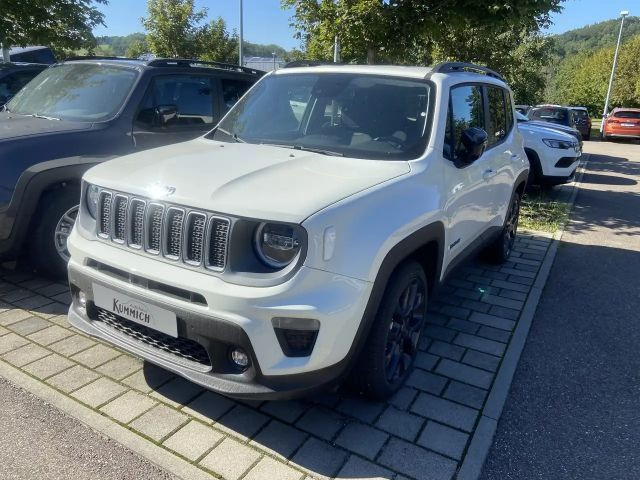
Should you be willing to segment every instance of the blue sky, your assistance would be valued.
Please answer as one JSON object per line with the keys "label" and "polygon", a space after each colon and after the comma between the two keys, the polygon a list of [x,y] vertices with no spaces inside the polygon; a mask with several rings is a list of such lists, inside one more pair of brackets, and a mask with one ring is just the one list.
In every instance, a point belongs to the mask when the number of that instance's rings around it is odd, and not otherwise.
{"label": "blue sky", "polygon": [[[293,38],[293,32],[288,25],[292,12],[280,9],[280,0],[244,0],[244,32],[245,40],[257,43],[276,43],[288,49],[298,46],[298,41]],[[618,17],[620,10],[629,10],[631,15],[640,15],[640,2],[636,0],[565,0],[563,12],[553,17],[554,23],[548,33],[559,33],[604,20]],[[109,5],[100,7],[106,17],[106,27],[101,27],[95,30],[95,35],[124,35],[135,32],[143,31],[139,18],[146,15],[146,0],[110,0]],[[208,8],[210,17],[222,16],[230,29],[237,28],[239,23],[239,0],[196,0],[196,6]]]}

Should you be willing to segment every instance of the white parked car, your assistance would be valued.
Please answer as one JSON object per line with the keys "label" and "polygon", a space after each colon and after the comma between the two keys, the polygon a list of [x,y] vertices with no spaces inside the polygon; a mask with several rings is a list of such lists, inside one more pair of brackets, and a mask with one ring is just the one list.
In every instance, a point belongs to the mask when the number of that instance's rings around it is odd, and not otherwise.
{"label": "white parked car", "polygon": [[517,122],[518,127],[524,138],[525,151],[531,165],[531,171],[529,183],[544,186],[558,185],[572,180],[580,161],[582,151],[579,143],[574,136],[554,129],[541,126],[536,122],[530,122],[528,117],[516,112]]}
{"label": "white parked car", "polygon": [[425,320],[429,295],[456,265],[483,246],[500,262],[509,256],[517,232],[519,208],[529,169],[521,135],[515,125],[512,93],[500,76],[489,70],[468,64],[444,63],[433,68],[335,65],[281,69],[264,77],[233,108],[213,131],[200,139],[126,156],[91,169],[84,177],[80,213],[69,241],[69,279],[74,300],[68,315],[73,326],[220,393],[241,398],[281,398],[297,396],[341,382],[349,373],[362,391],[375,398],[385,398],[399,389],[411,370]]}

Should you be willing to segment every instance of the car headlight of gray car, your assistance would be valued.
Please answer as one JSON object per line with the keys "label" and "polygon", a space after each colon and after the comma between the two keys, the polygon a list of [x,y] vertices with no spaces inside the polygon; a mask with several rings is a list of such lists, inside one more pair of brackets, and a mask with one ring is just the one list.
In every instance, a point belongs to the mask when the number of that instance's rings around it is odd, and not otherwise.
{"label": "car headlight of gray car", "polygon": [[296,259],[300,253],[302,242],[299,227],[295,225],[274,223],[261,223],[256,230],[254,244],[257,255],[262,262],[269,267],[276,269],[281,269],[292,263]]}

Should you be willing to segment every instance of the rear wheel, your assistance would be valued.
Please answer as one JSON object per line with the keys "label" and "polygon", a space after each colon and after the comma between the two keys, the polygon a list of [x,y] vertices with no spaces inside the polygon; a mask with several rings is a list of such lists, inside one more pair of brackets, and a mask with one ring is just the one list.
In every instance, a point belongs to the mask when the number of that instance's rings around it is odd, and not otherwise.
{"label": "rear wheel", "polygon": [[388,286],[381,303],[365,346],[361,354],[353,376],[353,381],[360,392],[373,399],[384,400],[397,391],[402,385],[411,371],[418,351],[418,345],[426,317],[428,286],[425,274],[421,265],[415,261],[408,261],[397,268],[389,280]]}
{"label": "rear wheel", "polygon": [[503,263],[507,261],[514,246],[516,237],[519,220],[520,206],[521,197],[519,192],[514,192],[504,225],[499,237],[486,249],[490,259],[498,263]]}
{"label": "rear wheel", "polygon": [[75,222],[78,212],[78,202],[80,194],[78,189],[70,187],[50,192],[43,196],[38,207],[39,214],[32,229],[30,246],[31,262],[38,271],[50,277],[57,279],[65,279],[67,270],[67,264],[70,257],[67,245],[67,241]]}

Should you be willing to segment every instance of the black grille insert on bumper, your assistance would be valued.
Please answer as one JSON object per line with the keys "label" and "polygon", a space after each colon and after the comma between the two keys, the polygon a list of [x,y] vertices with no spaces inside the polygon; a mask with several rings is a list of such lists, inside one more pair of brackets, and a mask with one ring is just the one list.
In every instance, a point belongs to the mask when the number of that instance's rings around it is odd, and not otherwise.
{"label": "black grille insert on bumper", "polygon": [[211,362],[207,352],[202,345],[193,340],[180,337],[176,338],[155,330],[130,321],[96,306],[97,320],[120,333],[125,335],[132,339],[145,345],[162,351],[184,360],[197,363],[203,366],[210,368]]}

